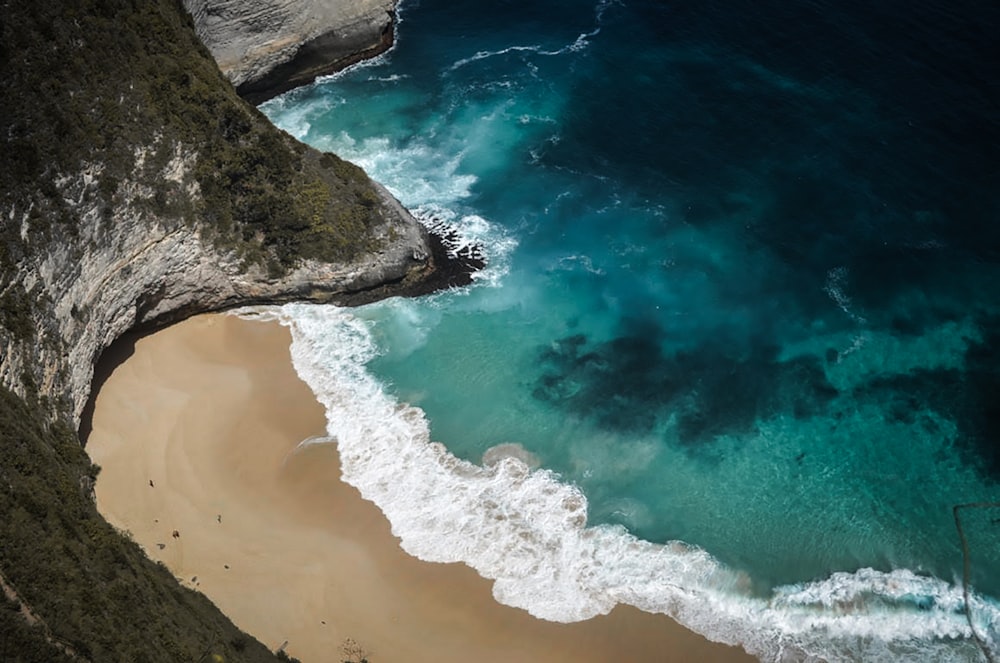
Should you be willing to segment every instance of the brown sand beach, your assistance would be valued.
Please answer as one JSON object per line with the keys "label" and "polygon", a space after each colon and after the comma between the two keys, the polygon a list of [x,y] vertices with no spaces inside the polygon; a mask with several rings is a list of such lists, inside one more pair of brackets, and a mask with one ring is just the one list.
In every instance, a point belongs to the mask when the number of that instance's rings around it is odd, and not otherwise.
{"label": "brown sand beach", "polygon": [[96,487],[98,508],[113,525],[128,531],[152,559],[162,561],[182,582],[203,592],[241,627],[271,647],[310,663],[344,660],[343,644],[350,638],[363,649],[371,663],[466,662],[753,661],[741,650],[713,643],[662,616],[619,606],[609,615],[570,625],[542,621],[492,600],[491,583],[464,565],[424,563],[403,553],[381,512],[340,479],[336,448],[328,444],[295,449],[301,440],[324,433],[324,412],[291,368],[288,331],[277,323],[250,321],[223,314],[194,318],[137,341],[133,355],[115,369],[98,394],[87,451],[102,468]]}

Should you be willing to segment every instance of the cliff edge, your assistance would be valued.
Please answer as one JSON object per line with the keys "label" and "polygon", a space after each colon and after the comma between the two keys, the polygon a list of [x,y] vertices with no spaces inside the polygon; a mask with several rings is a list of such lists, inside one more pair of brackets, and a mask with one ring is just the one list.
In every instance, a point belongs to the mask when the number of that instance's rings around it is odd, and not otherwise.
{"label": "cliff edge", "polygon": [[82,14],[39,9],[12,16],[19,29],[7,29],[2,91],[9,103],[0,165],[2,236],[0,259],[0,384],[20,395],[44,394],[53,416],[67,412],[76,424],[87,399],[94,363],[113,340],[132,327],[163,324],[194,313],[259,302],[358,300],[360,293],[415,280],[433,271],[428,234],[389,193],[354,165],[304,146],[271,125],[264,116],[235,96],[193,33],[190,19],[168,1],[139,11],[114,1],[95,3],[95,11]]}
{"label": "cliff edge", "polygon": [[236,87],[239,94],[255,104],[381,52],[392,46],[396,0],[331,0],[323,3],[312,0],[184,0],[185,6],[193,17],[197,33],[216,59],[222,71]]}

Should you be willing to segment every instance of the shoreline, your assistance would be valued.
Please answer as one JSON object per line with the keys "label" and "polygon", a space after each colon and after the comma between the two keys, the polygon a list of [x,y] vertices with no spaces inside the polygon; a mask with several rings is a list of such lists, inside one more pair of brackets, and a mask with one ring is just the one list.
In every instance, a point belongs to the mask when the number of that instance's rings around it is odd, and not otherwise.
{"label": "shoreline", "polygon": [[129,531],[152,559],[163,562],[186,585],[200,590],[238,625],[273,649],[281,648],[306,663],[327,659],[350,639],[358,643],[372,661],[548,661],[673,660],[754,661],[740,649],[710,642],[667,617],[620,606],[607,615],[572,625],[541,621],[520,610],[495,603],[490,582],[465,565],[426,563],[403,553],[380,510],[339,479],[339,458],[334,444],[311,445],[295,450],[300,441],[325,434],[324,411],[291,367],[288,330],[276,322],[248,321],[224,313],[196,317],[134,341],[134,353],[114,369],[97,396],[92,431],[86,450],[103,469],[95,487],[99,511],[116,527]]}

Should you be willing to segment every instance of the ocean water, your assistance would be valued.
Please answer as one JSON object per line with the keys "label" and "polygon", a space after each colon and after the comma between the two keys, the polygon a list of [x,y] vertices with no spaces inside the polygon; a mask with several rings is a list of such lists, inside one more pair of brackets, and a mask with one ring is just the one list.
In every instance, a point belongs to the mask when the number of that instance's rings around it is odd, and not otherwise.
{"label": "ocean water", "polygon": [[[582,620],[624,603],[671,616],[711,639],[740,645],[765,660],[974,661],[1000,656],[1000,406],[1000,79],[994,39],[1000,24],[1000,5],[983,2],[655,2],[650,0],[457,3],[440,0],[403,0],[396,46],[387,55],[262,105],[273,122],[306,142],[354,160],[431,226],[449,228],[484,248],[489,263],[470,288],[352,309],[295,305],[270,312],[292,328],[294,364],[328,410],[330,439],[339,444],[345,478],[384,511],[406,551],[424,560],[465,562],[494,581],[496,599],[552,621]],[[963,594],[964,559],[968,559],[968,612]]]}

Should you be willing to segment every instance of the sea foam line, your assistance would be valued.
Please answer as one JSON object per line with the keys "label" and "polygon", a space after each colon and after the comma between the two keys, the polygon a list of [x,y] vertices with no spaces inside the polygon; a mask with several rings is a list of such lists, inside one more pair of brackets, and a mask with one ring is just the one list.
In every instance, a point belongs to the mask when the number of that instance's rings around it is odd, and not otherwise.
{"label": "sea foam line", "polygon": [[601,31],[601,25],[605,13],[611,6],[621,4],[618,0],[601,0],[595,7],[595,20],[596,26],[591,31],[579,34],[573,42],[561,48],[554,50],[543,50],[540,45],[516,45],[493,51],[483,50],[477,52],[471,56],[456,61],[445,70],[446,73],[451,73],[469,64],[492,57],[505,55],[520,52],[528,52],[546,56],[556,56],[581,51],[588,47],[590,39],[598,35]]}
{"label": "sea foam line", "polygon": [[[340,307],[293,304],[277,309],[255,309],[256,315],[275,318],[291,329],[293,366],[326,409],[330,439],[338,444],[344,479],[382,510],[407,553],[430,562],[463,562],[494,581],[493,594],[499,602],[524,609],[538,618],[560,622],[580,621],[609,611],[620,602],[649,612],[663,613],[715,641],[738,645],[764,660],[876,661],[880,660],[981,661],[965,617],[960,587],[903,569],[885,573],[870,569],[834,574],[823,580],[780,587],[769,598],[751,595],[747,576],[727,568],[702,549],[679,542],[656,544],[641,540],[617,526],[587,527],[587,499],[582,492],[546,469],[532,469],[515,456],[501,458],[484,467],[459,459],[430,439],[428,424],[421,409],[394,400],[364,366],[379,353],[367,322]],[[977,626],[995,649],[1000,641],[1000,610],[995,602],[974,594],[971,598]]]}

